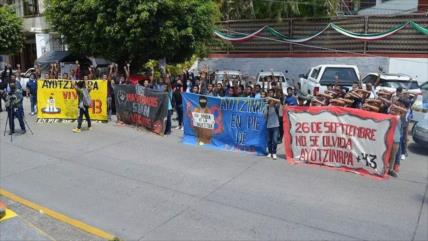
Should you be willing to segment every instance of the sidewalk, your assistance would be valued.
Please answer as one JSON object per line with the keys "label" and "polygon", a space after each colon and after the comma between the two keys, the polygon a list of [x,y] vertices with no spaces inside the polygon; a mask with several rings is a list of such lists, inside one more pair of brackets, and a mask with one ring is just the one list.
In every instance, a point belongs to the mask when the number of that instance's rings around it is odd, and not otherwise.
{"label": "sidewalk", "polygon": [[94,236],[85,233],[75,228],[51,218],[39,212],[26,207],[20,204],[0,196],[0,201],[7,204],[8,208],[6,212],[8,214],[0,220],[0,241],[21,240],[44,240],[48,241],[65,240],[102,240]]}

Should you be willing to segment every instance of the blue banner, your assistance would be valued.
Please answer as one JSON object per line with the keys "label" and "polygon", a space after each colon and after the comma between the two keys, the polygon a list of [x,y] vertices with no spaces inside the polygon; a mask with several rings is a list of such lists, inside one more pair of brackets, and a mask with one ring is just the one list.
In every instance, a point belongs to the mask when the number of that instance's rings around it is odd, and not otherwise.
{"label": "blue banner", "polygon": [[233,151],[240,151],[253,152],[259,154],[266,154],[267,140],[266,119],[264,115],[266,104],[263,99],[245,98],[219,98],[215,97],[198,95],[189,93],[183,93],[184,134],[183,143],[197,145],[204,145],[215,148]]}

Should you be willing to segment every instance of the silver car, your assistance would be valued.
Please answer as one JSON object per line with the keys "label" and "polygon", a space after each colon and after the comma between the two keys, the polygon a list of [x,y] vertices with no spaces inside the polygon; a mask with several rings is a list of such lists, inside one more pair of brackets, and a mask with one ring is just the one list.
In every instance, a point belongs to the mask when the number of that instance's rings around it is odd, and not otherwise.
{"label": "silver car", "polygon": [[428,148],[428,118],[424,118],[424,119],[416,123],[414,127],[413,128],[413,138],[416,143],[426,148]]}

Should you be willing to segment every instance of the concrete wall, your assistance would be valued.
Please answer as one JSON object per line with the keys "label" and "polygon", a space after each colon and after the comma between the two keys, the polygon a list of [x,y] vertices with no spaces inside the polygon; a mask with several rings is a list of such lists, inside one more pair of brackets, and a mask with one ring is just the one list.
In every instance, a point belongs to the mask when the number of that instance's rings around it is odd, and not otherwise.
{"label": "concrete wall", "polygon": [[377,72],[379,65],[383,67],[385,71],[389,71],[389,58],[385,57],[357,57],[353,58],[349,57],[342,57],[302,58],[294,58],[286,57],[284,58],[212,58],[201,60],[199,67],[200,68],[205,65],[207,65],[211,71],[216,70],[241,70],[245,74],[252,76],[256,76],[260,70],[269,71],[272,69],[275,71],[283,71],[288,70],[287,78],[293,78],[297,79],[299,74],[305,74],[311,67],[322,64],[349,64],[358,66],[362,75],[364,75],[370,72]]}

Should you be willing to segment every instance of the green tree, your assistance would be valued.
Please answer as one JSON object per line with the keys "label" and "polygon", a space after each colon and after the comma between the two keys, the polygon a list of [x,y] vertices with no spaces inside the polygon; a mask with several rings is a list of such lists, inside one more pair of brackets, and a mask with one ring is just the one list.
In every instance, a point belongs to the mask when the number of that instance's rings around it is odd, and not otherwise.
{"label": "green tree", "polygon": [[218,4],[222,14],[222,19],[224,20],[255,19],[275,19],[280,21],[284,18],[293,17],[313,17],[332,16],[336,15],[336,11],[341,0],[216,0],[217,4]]}
{"label": "green tree", "polygon": [[47,5],[46,16],[53,29],[63,35],[71,50],[77,53],[104,57],[120,63],[130,60],[134,66],[140,66],[148,60],[166,58],[169,63],[181,62],[190,58],[195,53],[202,54],[208,49],[207,45],[213,40],[213,31],[216,22],[219,18],[218,6],[211,0],[121,0],[46,0]]}
{"label": "green tree", "polygon": [[23,43],[22,24],[21,19],[17,17],[15,13],[11,7],[7,6],[2,6],[4,7],[0,7],[0,54],[4,54],[8,55],[11,54],[15,54],[19,52],[21,48]]}

